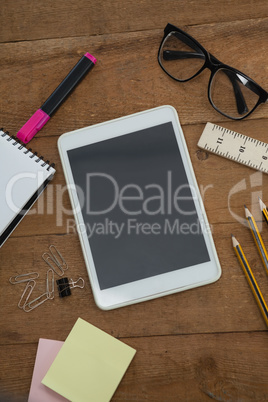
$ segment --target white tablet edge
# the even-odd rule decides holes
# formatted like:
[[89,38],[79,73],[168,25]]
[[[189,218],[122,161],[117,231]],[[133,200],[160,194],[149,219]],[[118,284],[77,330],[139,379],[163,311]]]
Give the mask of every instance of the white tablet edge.
[[[213,239],[209,227],[208,221],[184,137],[176,110],[172,106],[166,105],[84,128],[64,134],[58,139],[58,147],[66,180],[77,227],[83,226],[83,218],[81,213],[78,198],[74,186],[74,181],[67,154],[67,150],[98,142],[123,135],[127,135],[136,131],[159,125],[171,121],[173,126],[189,183],[194,186],[197,197],[194,201],[201,226],[206,228],[208,232],[203,232],[204,237],[211,261],[201,264],[137,281],[104,290],[100,290],[95,268],[88,240],[86,234],[78,232],[90,280],[95,301],[99,308],[106,310],[116,308],[193,288],[215,282],[221,277],[221,269]],[[181,286],[173,288],[172,283],[181,279]],[[85,132],[93,136],[89,139]],[[109,124],[109,130],[106,129]]]

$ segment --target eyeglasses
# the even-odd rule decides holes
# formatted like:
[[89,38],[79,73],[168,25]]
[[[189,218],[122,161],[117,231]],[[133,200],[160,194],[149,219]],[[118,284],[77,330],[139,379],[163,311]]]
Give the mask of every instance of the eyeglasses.
[[227,117],[235,120],[239,120],[243,119],[253,112],[260,104],[268,101],[268,93],[250,78],[238,70],[221,62],[209,52],[191,36],[173,25],[167,24],[161,44],[158,53],[158,61],[162,69],[173,79],[180,82],[185,82],[190,80],[195,77],[207,68],[211,71],[211,74],[208,86],[208,97],[211,104],[218,112]]

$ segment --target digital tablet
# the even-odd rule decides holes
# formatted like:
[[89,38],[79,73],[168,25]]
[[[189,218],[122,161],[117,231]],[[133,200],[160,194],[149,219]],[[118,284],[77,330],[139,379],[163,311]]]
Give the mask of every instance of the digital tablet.
[[221,270],[211,233],[176,110],[170,106],[162,106],[157,108],[64,134],[59,138],[58,146],[76,223],[76,229],[79,236],[96,304],[102,309],[112,309],[215,282],[221,276]]

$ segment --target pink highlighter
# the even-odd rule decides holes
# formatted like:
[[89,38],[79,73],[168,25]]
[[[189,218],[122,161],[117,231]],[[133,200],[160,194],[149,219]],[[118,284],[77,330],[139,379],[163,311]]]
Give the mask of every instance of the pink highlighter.
[[90,71],[95,64],[96,60],[90,53],[86,53],[78,62],[61,83],[43,104],[31,117],[18,132],[17,136],[19,140],[26,144],[34,137],[37,132],[41,130],[44,125],[45,125],[52,115],[58,108],[68,96],[71,92],[82,79],[86,73]]

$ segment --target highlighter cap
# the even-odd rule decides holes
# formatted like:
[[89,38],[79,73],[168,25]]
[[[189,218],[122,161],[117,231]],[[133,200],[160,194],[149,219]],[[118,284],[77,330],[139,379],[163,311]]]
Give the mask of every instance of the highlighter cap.
[[17,135],[18,139],[24,143],[27,144],[36,134],[47,122],[50,118],[50,116],[46,114],[43,110],[39,109],[38,109],[24,125],[18,132]]

